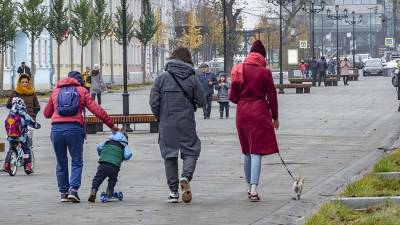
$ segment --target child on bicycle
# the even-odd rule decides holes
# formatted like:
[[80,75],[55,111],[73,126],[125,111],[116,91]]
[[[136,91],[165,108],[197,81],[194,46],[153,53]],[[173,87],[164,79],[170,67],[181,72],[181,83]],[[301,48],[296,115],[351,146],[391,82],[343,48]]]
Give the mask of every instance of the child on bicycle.
[[218,102],[220,106],[220,119],[223,119],[224,111],[225,109],[226,117],[227,119],[229,116],[229,100],[228,98],[229,94],[230,84],[227,80],[227,74],[223,72],[221,72],[219,78],[218,84],[215,87],[215,88],[218,92]]
[[99,164],[96,175],[93,179],[91,193],[88,199],[89,202],[95,202],[96,196],[98,189],[104,180],[108,177],[108,184],[106,196],[111,199],[114,193],[114,188],[116,184],[122,161],[131,159],[132,154],[131,150],[128,144],[128,137],[125,131],[118,131],[113,134],[104,142],[98,145],[97,150],[100,157],[98,162]]
[[15,96],[12,100],[12,106],[8,115],[5,122],[5,126],[7,135],[7,139],[10,143],[10,148],[5,160],[3,167],[3,171],[8,172],[10,169],[10,164],[12,147],[11,142],[20,142],[22,148],[24,152],[24,168],[27,173],[33,173],[31,151],[29,143],[28,132],[28,126],[39,130],[41,126],[27,113],[26,107],[23,99]]

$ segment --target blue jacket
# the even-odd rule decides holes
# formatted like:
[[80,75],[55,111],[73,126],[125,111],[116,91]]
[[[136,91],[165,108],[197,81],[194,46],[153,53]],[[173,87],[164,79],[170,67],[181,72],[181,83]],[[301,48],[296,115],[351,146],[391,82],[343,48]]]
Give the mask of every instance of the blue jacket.
[[[26,111],[27,110],[23,109],[13,106],[10,111],[11,116],[12,115],[16,115],[19,114],[22,118],[21,117],[21,122],[23,129],[23,133],[21,137],[19,139],[20,141],[25,143],[27,140],[28,127],[31,127],[37,129],[39,128],[39,124],[34,120],[32,118]],[[7,140],[9,141],[13,139],[15,140],[16,139],[12,137],[8,137]]]
[[[216,75],[213,73],[202,73],[196,76],[196,77],[200,82],[204,91],[207,95],[212,95],[214,92],[214,86],[218,83]],[[212,83],[210,86],[209,81],[213,82]]]
[[120,132],[115,132],[115,133],[111,135],[108,139],[97,146],[98,155],[100,156],[104,148],[105,143],[109,140],[112,140],[120,142],[124,146],[124,160],[129,160],[132,156],[132,152],[128,144],[128,140],[126,139],[125,135]]

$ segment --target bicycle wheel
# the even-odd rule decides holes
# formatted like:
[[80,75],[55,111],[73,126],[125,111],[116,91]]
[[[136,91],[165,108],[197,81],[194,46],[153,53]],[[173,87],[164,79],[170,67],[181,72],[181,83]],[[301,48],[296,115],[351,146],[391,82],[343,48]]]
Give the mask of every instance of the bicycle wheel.
[[18,157],[15,151],[10,151],[6,154],[11,154],[10,161],[10,168],[8,172],[10,176],[15,176],[17,172],[17,165]]

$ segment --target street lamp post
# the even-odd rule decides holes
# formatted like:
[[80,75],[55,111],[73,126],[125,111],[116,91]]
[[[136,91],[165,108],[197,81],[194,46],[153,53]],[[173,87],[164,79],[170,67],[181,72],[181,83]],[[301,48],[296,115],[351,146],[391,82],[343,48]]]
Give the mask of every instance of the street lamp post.
[[280,94],[284,94],[283,83],[283,43],[282,38],[283,40],[282,27],[283,23],[282,22],[282,6],[285,6],[290,4],[296,1],[297,0],[268,0],[268,3],[271,3],[277,6],[279,6],[279,27],[280,25],[279,34],[279,46],[280,44],[279,53],[279,61],[280,67],[279,78],[279,82],[280,84],[278,93]]
[[349,17],[346,13],[345,22],[347,23],[351,25],[352,25],[352,35],[353,45],[352,49],[353,63],[353,68],[355,64],[355,30],[355,25],[360,24],[362,21],[362,15],[359,15],[357,19],[357,17],[354,10],[353,12],[352,10],[351,17],[350,15],[351,20],[349,20]]
[[370,56],[372,57],[373,50],[372,41],[372,10],[374,10],[374,14],[377,14],[377,10],[378,10],[377,6],[369,8],[368,7],[369,11],[370,24],[369,29],[369,37],[368,41],[369,40]]
[[129,94],[127,88],[127,27],[126,14],[127,16],[126,9],[126,1],[128,0],[121,0],[122,15],[123,37],[123,87],[123,95],[122,93],[123,99],[123,115],[129,115]]
[[324,10],[325,5],[325,1],[321,1],[320,4],[321,5],[316,5],[315,1],[313,0],[312,0],[310,9],[307,9],[306,6],[306,2],[303,3],[303,5],[302,10],[307,13],[311,15],[311,27],[312,37],[311,46],[312,50],[311,50],[313,59],[315,56],[315,41],[314,22],[314,15]]
[[227,69],[227,37],[226,20],[226,0],[222,0],[223,14],[223,44],[224,62],[224,72],[228,72]]
[[348,10],[346,9],[342,10],[344,11],[344,14],[339,14],[339,5],[335,5],[335,10],[336,14],[331,14],[331,10],[329,8],[327,11],[327,15],[328,19],[332,20],[336,20],[336,37],[337,35],[336,44],[336,53],[337,69],[337,73],[338,75],[340,70],[339,53],[339,20],[341,20],[345,18]]

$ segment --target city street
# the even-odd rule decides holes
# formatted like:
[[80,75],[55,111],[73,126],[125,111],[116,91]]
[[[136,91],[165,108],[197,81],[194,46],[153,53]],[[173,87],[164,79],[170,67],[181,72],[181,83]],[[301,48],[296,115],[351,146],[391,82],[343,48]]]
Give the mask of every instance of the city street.
[[[288,90],[286,94],[278,96],[281,127],[278,131],[278,139],[282,156],[296,176],[305,176],[304,198],[300,201],[293,201],[292,181],[277,155],[266,156],[263,160],[260,189],[261,203],[250,203],[247,199],[246,187],[243,177],[243,164],[235,126],[235,106],[231,104],[232,118],[223,121],[218,118],[218,104],[214,102],[211,120],[203,120],[201,109],[196,113],[198,133],[202,143],[202,151],[192,184],[193,200],[192,204],[167,204],[167,198],[169,193],[164,174],[164,165],[160,155],[157,142],[158,134],[148,134],[148,125],[137,125],[137,131],[129,135],[130,145],[133,151],[133,159],[122,164],[116,190],[124,192],[123,202],[99,203],[89,204],[87,200],[98,160],[96,145],[105,139],[109,133],[89,135],[84,148],[84,174],[79,194],[82,200],[80,204],[60,203],[56,184],[55,169],[55,159],[50,140],[50,121],[44,119],[41,112],[38,120],[43,129],[34,132],[34,145],[36,169],[33,175],[26,176],[21,169],[15,178],[0,172],[0,224],[36,225],[75,224],[89,225],[114,224],[146,224],[150,225],[173,224],[181,225],[250,224],[300,224],[323,202],[335,196],[350,179],[341,177],[346,170],[357,174],[361,172],[348,169],[365,157],[369,156],[400,121],[396,91],[392,86],[389,77],[360,77],[360,81],[352,82],[346,87],[340,82],[338,87],[316,87],[311,89],[311,94],[294,94],[294,90]],[[149,89],[130,92],[130,113],[151,113],[148,105]],[[110,93],[103,96],[103,107],[110,113],[122,113],[122,98],[120,93]],[[4,107],[0,107],[1,118],[5,118],[9,110]],[[0,128],[0,136],[5,137],[5,130]],[[4,159],[5,154],[0,152],[0,160]],[[105,181],[100,190],[106,190]]]

